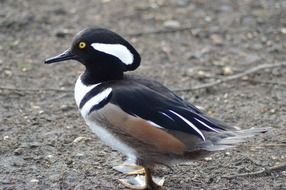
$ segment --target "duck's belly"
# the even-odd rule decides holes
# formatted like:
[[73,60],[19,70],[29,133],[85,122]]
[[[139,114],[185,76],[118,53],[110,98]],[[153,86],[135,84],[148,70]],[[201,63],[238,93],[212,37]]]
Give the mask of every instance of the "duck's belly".
[[96,134],[98,138],[113,149],[114,149],[129,157],[136,157],[136,152],[133,148],[129,146],[121,140],[118,136],[114,134],[105,127],[107,126],[103,126],[97,122],[91,121],[88,119],[86,119],[86,122],[89,127],[92,131],[92,132]]

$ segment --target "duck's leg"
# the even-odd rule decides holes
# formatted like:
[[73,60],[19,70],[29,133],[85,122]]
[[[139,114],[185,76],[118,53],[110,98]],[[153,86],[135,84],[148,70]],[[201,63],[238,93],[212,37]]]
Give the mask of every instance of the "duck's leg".
[[144,174],[145,171],[143,167],[135,164],[123,163],[123,164],[116,166],[115,166],[112,168],[124,174],[129,175],[137,175]]
[[120,182],[126,187],[132,189],[137,189],[141,190],[145,189],[150,190],[155,190],[159,189],[160,186],[163,186],[164,180],[164,178],[152,178],[151,171],[149,168],[145,167],[144,166],[145,176],[139,175],[138,175],[135,177],[130,177],[126,179],[119,179]]
[[128,158],[123,164],[116,166],[115,166],[112,168],[124,174],[129,175],[137,175],[144,174],[145,171],[143,167],[137,164],[136,163],[136,158],[132,157],[133,156],[128,156]]
[[151,170],[148,168],[146,167],[144,168],[145,172],[145,179],[146,189],[149,190],[155,190],[159,189],[159,187],[163,185],[163,181],[162,180],[162,185],[158,184],[158,185],[154,182],[152,177]]

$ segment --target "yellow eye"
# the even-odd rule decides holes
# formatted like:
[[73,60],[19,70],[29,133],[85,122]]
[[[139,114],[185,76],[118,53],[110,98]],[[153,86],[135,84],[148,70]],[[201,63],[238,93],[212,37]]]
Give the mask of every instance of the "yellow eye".
[[84,42],[80,42],[79,44],[79,48],[82,49],[86,47],[86,43]]

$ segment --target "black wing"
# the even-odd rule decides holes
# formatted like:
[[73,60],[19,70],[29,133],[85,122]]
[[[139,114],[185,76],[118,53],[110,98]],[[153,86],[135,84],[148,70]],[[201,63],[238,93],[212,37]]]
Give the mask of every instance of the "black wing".
[[217,132],[219,130],[224,130],[224,126],[216,122],[202,114],[197,108],[189,103],[184,102],[182,99],[176,96],[167,96],[152,89],[138,82],[127,81],[123,81],[111,84],[112,90],[112,96],[110,102],[118,106],[123,110],[129,114],[140,117],[146,120],[150,121],[154,123],[159,127],[171,130],[176,130],[184,132],[193,134],[199,137],[203,140],[206,140],[201,130]]
[[193,111],[200,114],[203,114],[199,109],[190,103],[185,101],[180,97],[163,85],[157,81],[155,80],[146,79],[146,78],[136,75],[129,75],[131,74],[125,75],[125,77],[126,80],[131,80],[134,82],[138,83],[151,89],[159,93],[169,99],[171,99],[179,102]]

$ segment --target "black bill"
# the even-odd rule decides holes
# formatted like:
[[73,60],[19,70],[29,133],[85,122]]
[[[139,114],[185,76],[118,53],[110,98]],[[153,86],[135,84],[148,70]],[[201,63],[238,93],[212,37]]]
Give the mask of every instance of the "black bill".
[[60,54],[53,57],[49,58],[44,61],[45,64],[56,63],[54,62],[59,62],[67,60],[76,59],[76,57],[69,49],[64,52]]

